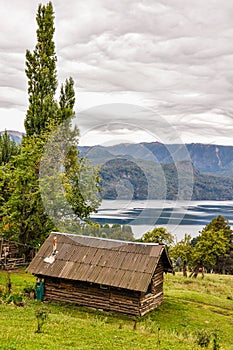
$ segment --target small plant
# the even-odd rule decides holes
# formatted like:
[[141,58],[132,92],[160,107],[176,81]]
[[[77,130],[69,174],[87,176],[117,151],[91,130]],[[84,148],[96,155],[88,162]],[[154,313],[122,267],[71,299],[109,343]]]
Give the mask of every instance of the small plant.
[[97,313],[94,319],[96,321],[91,325],[94,327],[102,327],[105,323],[106,318],[104,318],[104,316],[98,313]]
[[7,295],[5,300],[7,304],[13,304],[17,306],[23,306],[25,304],[23,300],[23,296],[19,293],[15,293],[13,294]]
[[152,333],[155,331],[155,324],[151,318],[152,317],[148,316],[145,321],[145,326],[148,331]]
[[159,346],[161,342],[160,339],[160,329],[161,331],[160,327],[158,327],[157,332],[157,345]]
[[199,346],[204,347],[206,347],[207,348],[210,342],[211,336],[212,335],[205,330],[202,330],[197,333],[197,337],[196,342]]
[[32,295],[34,299],[35,295],[35,286],[33,285],[31,285],[27,283],[28,284],[24,287],[23,291],[25,295],[26,296],[31,297]]
[[13,304],[17,306],[24,306],[25,304],[22,294],[18,293],[14,293],[10,294],[6,293],[0,293],[0,300],[2,303],[9,304]]
[[220,348],[218,334],[217,333],[213,333],[213,350],[219,350]]
[[10,295],[11,293],[12,285],[10,272],[8,271],[7,270],[6,283],[6,289],[8,294]]
[[136,331],[137,329],[138,319],[139,321],[138,317],[135,317],[133,323],[133,330]]
[[35,315],[37,319],[37,331],[36,329],[35,333],[42,333],[42,328],[45,322],[48,317],[48,310],[44,309],[40,309],[35,312]]

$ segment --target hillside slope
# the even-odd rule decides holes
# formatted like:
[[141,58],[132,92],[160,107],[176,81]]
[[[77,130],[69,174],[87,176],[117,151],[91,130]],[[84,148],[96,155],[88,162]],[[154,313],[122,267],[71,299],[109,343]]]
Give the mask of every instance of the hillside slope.
[[167,164],[159,164],[154,162],[138,160],[133,160],[125,158],[116,158],[108,161],[101,167],[102,189],[102,195],[104,199],[156,199],[160,200],[164,199],[173,200],[179,199],[180,200],[233,200],[233,178],[216,176],[202,173],[193,168],[189,162],[183,162]]
[[[213,342],[215,338],[221,350],[233,350],[233,276],[215,275],[206,275],[203,281],[200,277],[196,279],[185,279],[180,275],[173,276],[169,274],[165,275],[164,290],[165,297],[163,304],[147,316],[137,320],[133,318],[99,311],[89,310],[73,305],[54,303],[45,304],[27,299],[24,307],[19,307],[9,304],[0,304],[0,323],[1,327],[0,338],[0,349],[29,350],[49,349],[54,350],[60,349],[71,350],[87,350],[91,349],[102,350],[139,350],[143,349],[148,350],[154,349],[169,350],[200,350],[201,348],[198,344],[201,335],[210,340],[209,349],[213,349]],[[35,283],[35,276],[20,274],[11,274],[13,293],[19,293],[24,287]],[[41,333],[35,333],[37,326],[35,313],[41,310],[46,310],[48,317]],[[6,273],[0,271],[0,290],[4,291],[6,280]]]

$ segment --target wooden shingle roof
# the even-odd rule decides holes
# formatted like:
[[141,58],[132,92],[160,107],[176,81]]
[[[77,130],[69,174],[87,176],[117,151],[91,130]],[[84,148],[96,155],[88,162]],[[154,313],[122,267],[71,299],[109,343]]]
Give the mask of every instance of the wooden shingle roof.
[[[172,266],[166,250],[165,246],[161,245],[120,241],[62,233],[52,232],[28,267],[27,271],[39,276],[48,276],[66,279],[84,281],[105,285],[139,291],[145,292],[149,285],[159,259],[162,258],[164,271],[172,271]],[[54,261],[49,263],[44,260],[51,256],[53,251],[53,242],[55,235],[57,242],[57,252]]]

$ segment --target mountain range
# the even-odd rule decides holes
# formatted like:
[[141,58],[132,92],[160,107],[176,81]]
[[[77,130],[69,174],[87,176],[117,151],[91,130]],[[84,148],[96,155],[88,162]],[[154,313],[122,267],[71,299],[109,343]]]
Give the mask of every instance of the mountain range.
[[[7,130],[7,132],[10,136],[12,140],[13,139],[17,144],[20,144],[22,140],[22,138],[24,134],[24,133],[18,131],[12,130]],[[0,131],[0,134],[3,134],[4,132],[5,131]]]
[[99,145],[91,147],[79,147],[82,156],[86,156],[94,165],[98,165],[101,169],[102,187],[102,196],[106,199],[160,199],[203,200],[233,200],[233,146],[208,145],[204,144],[190,144],[182,145],[176,144],[166,145],[156,142],[154,143],[148,143],[128,144],[124,143],[113,146],[105,147]]
[[[122,198],[125,199],[172,199],[213,200],[233,200],[233,146],[228,146],[201,144],[173,144],[165,145],[159,142],[131,144],[126,143],[105,147],[100,145],[92,146],[79,146],[80,155],[87,157],[92,164],[100,167],[102,194],[103,198],[108,199]],[[15,131],[9,131],[9,134],[18,144],[22,138],[22,133]]]
[[153,142],[151,143],[144,143],[132,144],[124,143],[113,146],[105,147],[104,146],[80,147],[79,148],[82,154],[85,155],[96,164],[99,162],[103,164],[107,160],[109,160],[117,156],[132,157],[132,159],[140,159],[148,161],[153,161],[157,163],[168,164],[184,161],[190,161],[195,169],[201,172],[211,174],[218,175],[233,176],[233,146],[210,145],[206,144],[194,144],[196,143],[182,145],[180,144],[173,144],[167,145],[157,142]]

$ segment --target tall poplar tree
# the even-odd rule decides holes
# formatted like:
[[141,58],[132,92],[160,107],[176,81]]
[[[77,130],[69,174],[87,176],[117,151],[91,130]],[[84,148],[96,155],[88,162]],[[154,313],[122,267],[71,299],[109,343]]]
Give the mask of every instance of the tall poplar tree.
[[38,27],[37,32],[37,43],[33,52],[26,50],[26,74],[28,78],[28,86],[29,106],[25,121],[25,127],[27,136],[36,135],[40,135],[45,132],[49,125],[51,120],[55,123],[54,117],[57,111],[57,105],[54,98],[57,87],[56,63],[57,59],[55,52],[55,45],[53,39],[55,29],[54,26],[54,16],[52,3],[50,2],[46,5],[39,5],[36,19]]
[[[99,200],[95,198],[98,191],[98,174],[85,160],[79,157],[79,153],[77,148],[79,131],[77,127],[72,129],[72,120],[75,114],[74,109],[75,100],[74,83],[72,78],[67,79],[61,87],[59,102],[56,101],[55,96],[57,87],[56,62],[55,46],[53,41],[54,27],[54,16],[52,4],[50,1],[47,5],[39,5],[36,19],[38,27],[37,32],[37,43],[33,52],[26,50],[26,74],[28,78],[28,87],[29,105],[26,116],[25,123],[26,135],[23,139],[21,152],[15,160],[15,169],[9,181],[9,187],[13,189],[9,199],[5,204],[3,210],[4,215],[0,227],[7,237],[12,237],[24,244],[30,244],[34,246],[41,244],[52,229],[60,229],[56,224],[62,223],[63,227],[67,227],[64,223],[66,217],[77,216],[77,223],[78,219],[87,220],[90,214],[99,206]],[[41,167],[47,163],[48,167],[41,172]],[[43,155],[47,154],[47,160]],[[45,200],[47,206],[45,211]]]

